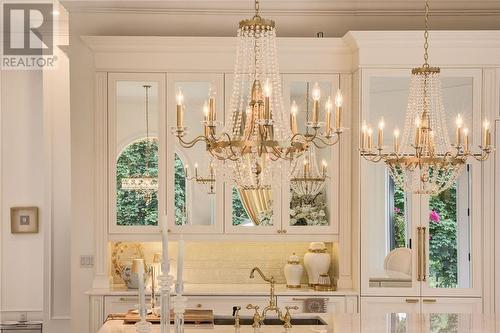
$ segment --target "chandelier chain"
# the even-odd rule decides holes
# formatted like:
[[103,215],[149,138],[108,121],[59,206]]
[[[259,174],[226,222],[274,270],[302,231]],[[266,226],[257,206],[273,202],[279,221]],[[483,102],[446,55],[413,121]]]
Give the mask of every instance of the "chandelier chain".
[[260,4],[259,0],[255,0],[255,17],[260,17]]
[[428,26],[429,16],[429,5],[428,0],[426,0],[425,3],[425,22],[424,41],[424,63],[423,67],[428,68],[429,66],[428,59],[429,57],[428,52],[429,44],[428,40],[429,36]]

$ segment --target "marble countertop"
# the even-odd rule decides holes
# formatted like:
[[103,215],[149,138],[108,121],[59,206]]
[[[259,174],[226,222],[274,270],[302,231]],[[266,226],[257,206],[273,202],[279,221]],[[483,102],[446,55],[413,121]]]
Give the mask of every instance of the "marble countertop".
[[[345,332],[360,333],[413,332],[423,333],[428,332],[473,333],[489,333],[500,332],[500,321],[495,321],[495,317],[465,314],[433,314],[417,315],[395,314],[388,313],[379,315],[341,314],[334,314],[322,315],[323,319],[327,322],[327,326],[294,326],[287,333],[328,333]],[[136,333],[135,325],[126,325],[120,320],[110,320],[101,327],[98,333]],[[235,333],[234,326],[220,326],[210,327],[185,327],[185,333],[206,333],[210,331],[221,333]],[[275,326],[263,326],[257,331],[250,326],[242,326],[237,333],[280,333],[285,332],[281,325]],[[152,333],[160,332],[159,325],[152,325]],[[173,331],[173,325],[170,330]]]
[[[269,296],[269,284],[186,284],[184,287],[184,294],[188,296],[229,296],[234,295],[257,296]],[[334,296],[357,295],[357,291],[351,290],[327,291],[317,291],[304,285],[299,289],[288,289],[283,283],[276,286],[276,295],[281,296],[308,296],[312,295],[317,296],[321,295],[328,296]],[[87,295],[94,296],[126,296],[137,295],[137,290],[129,290],[123,285],[114,285],[109,288],[103,289],[92,289],[87,292]]]

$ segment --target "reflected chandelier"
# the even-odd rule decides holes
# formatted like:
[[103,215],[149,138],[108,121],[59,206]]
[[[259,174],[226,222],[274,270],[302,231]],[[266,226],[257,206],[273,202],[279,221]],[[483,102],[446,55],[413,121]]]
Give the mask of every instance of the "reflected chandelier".
[[255,1],[255,16],[240,22],[237,34],[237,48],[232,95],[230,101],[230,109],[223,130],[219,132],[216,127],[220,124],[216,119],[215,100],[213,93],[209,96],[208,108],[204,111],[204,134],[196,137],[192,141],[185,140],[186,129],[183,122],[184,103],[180,90],[177,96],[177,125],[173,130],[183,148],[189,148],[200,142],[204,142],[207,150],[216,161],[221,175],[230,176],[236,184],[239,190],[270,190],[273,184],[279,183],[279,171],[289,163],[306,151],[312,143],[317,147],[324,147],[336,144],[343,130],[340,123],[341,106],[338,107],[338,119],[332,128],[331,112],[326,114],[325,123],[319,121],[319,97],[314,102],[312,120],[307,125],[311,132],[307,134],[298,133],[296,115],[285,116],[281,94],[282,90],[277,58],[275,22],[260,17],[259,1]]
[[458,115],[456,123],[456,136],[454,144],[450,144],[447,128],[445,111],[443,103],[440,76],[440,68],[430,66],[428,62],[428,31],[429,3],[425,0],[424,65],[413,69],[410,82],[410,89],[405,124],[401,140],[398,128],[394,130],[393,151],[385,151],[383,145],[383,132],[385,124],[382,118],[379,123],[377,137],[377,145],[373,146],[373,129],[363,121],[361,129],[361,156],[372,162],[385,162],[394,181],[398,186],[411,193],[435,195],[449,188],[456,180],[470,157],[480,161],[485,161],[493,150],[491,143],[491,135],[488,121],[484,120],[482,142],[477,153],[472,152],[470,148],[470,134],[468,128],[463,127],[462,118]]
[[148,204],[152,198],[153,193],[155,193],[158,189],[158,178],[154,177],[149,174],[149,159],[151,151],[151,141],[155,139],[149,136],[149,90],[151,87],[151,85],[142,85],[145,90],[145,115],[146,131],[146,135],[145,142],[146,140],[145,163],[145,171],[143,175],[134,176],[130,177],[122,178],[121,183],[121,187],[123,190],[139,192],[144,198]]

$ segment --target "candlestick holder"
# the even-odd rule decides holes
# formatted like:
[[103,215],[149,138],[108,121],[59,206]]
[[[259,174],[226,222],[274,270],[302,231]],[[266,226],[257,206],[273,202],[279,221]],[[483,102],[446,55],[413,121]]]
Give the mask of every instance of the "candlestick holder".
[[143,321],[143,319],[140,320],[142,321],[140,321],[135,324],[136,330],[137,333],[150,333],[152,330],[152,324],[151,322]]
[[187,307],[187,297],[180,295],[182,294],[177,294],[173,299],[173,305],[174,315],[175,333],[184,333],[184,314]]
[[168,274],[169,272],[169,265],[167,265],[167,268],[162,270],[162,274],[158,278],[160,289],[160,333],[170,333],[170,296],[171,286],[173,285],[174,277]]

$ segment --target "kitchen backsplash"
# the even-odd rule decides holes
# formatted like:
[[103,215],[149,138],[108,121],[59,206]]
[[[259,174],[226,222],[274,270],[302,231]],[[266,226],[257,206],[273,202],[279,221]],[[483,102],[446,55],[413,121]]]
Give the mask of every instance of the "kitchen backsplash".
[[[185,241],[185,258],[184,273],[185,283],[202,284],[200,283],[219,284],[253,283],[260,284],[264,283],[258,276],[254,279],[249,278],[250,270],[256,266],[260,267],[266,275],[273,275],[278,283],[286,283],[283,269],[290,255],[295,252],[301,259],[303,264],[303,256],[307,252],[309,244],[304,242],[282,243],[250,242],[189,242]],[[110,242],[110,261],[111,273],[115,284],[124,283],[115,268],[122,265],[130,264],[133,258],[143,256],[147,264],[151,263],[155,253],[161,252],[161,242],[144,242],[140,243],[128,242]],[[333,243],[326,243],[328,253],[332,254],[332,263],[329,273],[332,277],[336,276],[337,246]],[[170,242],[169,247],[169,252],[171,259],[171,273],[176,277],[177,242]],[[304,269],[304,274],[302,278],[302,283],[307,283],[307,277]]]

